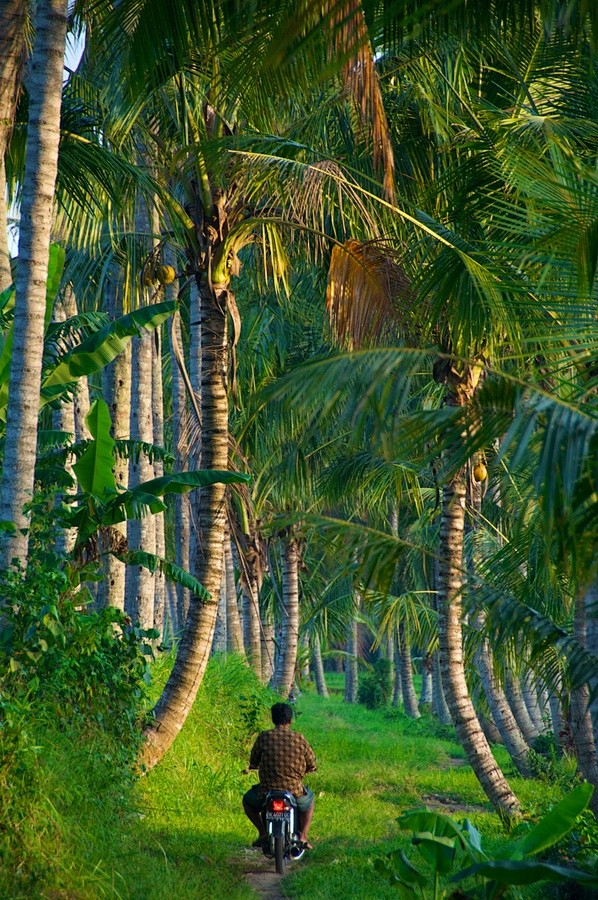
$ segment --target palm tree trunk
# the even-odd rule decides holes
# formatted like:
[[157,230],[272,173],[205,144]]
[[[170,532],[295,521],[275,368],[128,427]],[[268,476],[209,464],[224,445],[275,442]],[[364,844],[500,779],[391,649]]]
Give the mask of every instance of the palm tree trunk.
[[401,656],[397,633],[394,639],[393,653],[394,657],[394,673],[393,696],[392,704],[396,707],[403,706],[403,684],[401,664]]
[[292,535],[284,535],[283,540],[283,607],[281,641],[278,663],[274,677],[273,689],[283,697],[288,697],[294,685],[299,635],[299,543]]
[[502,744],[503,742],[499,731],[493,720],[485,717],[478,711],[477,713],[480,725],[489,744]]
[[78,380],[74,398],[74,406],[76,437],[77,441],[87,440],[92,437],[87,426],[86,418],[90,410],[90,403],[89,386],[87,378],[84,376]]
[[530,716],[533,725],[538,734],[542,734],[546,731],[538,696],[538,692],[535,677],[533,671],[527,666],[522,677],[522,691],[524,702]]
[[564,752],[569,751],[568,727],[563,710],[560,695],[556,691],[551,689],[549,692],[549,707],[554,737],[557,745]]
[[246,564],[247,570],[242,581],[243,627],[243,635],[245,650],[250,666],[261,679],[262,671],[261,625],[260,616],[258,583],[250,560]]
[[523,736],[530,747],[538,736],[539,732],[534,726],[527,709],[523,696],[519,676],[513,672],[507,664],[505,672],[505,690],[506,696],[515,718]]
[[[487,638],[485,638],[476,654],[476,666],[478,670],[492,719],[517,769],[522,776],[529,778],[532,774],[528,761],[530,748],[521,732],[502,689],[494,674],[492,652]],[[475,625],[481,631],[484,626],[484,613],[479,613]]]
[[[102,373],[103,395],[110,409],[112,422],[112,433],[115,440],[128,439],[130,434],[131,383],[132,362],[131,344],[127,343],[124,349]],[[103,558],[103,578],[100,588],[98,601],[100,606],[111,606],[124,611],[125,602],[126,565],[110,553]],[[104,300],[105,307],[113,319],[121,315],[123,311],[118,285],[115,278],[110,278],[106,284]],[[114,474],[117,485],[127,490],[129,482],[129,471],[128,460],[117,456],[115,460]],[[125,543],[127,531],[125,522],[113,526]]]
[[317,693],[320,697],[328,698],[329,695],[326,683],[325,674],[322,657],[320,639],[318,634],[314,633],[312,641],[312,654],[313,670]]
[[[192,397],[188,398],[189,419],[187,439],[189,451],[188,466],[191,470],[201,468],[201,448],[204,443],[201,408],[202,400],[202,355],[203,351],[202,318],[202,292],[196,284],[191,284],[189,304],[190,327],[189,342],[189,374]],[[199,538],[199,527],[196,517],[197,513],[196,506],[189,497],[189,516],[190,522],[189,545],[189,562],[190,570],[196,576],[195,565],[201,553]],[[188,607],[181,621],[185,624],[188,613]],[[191,604],[191,596],[185,598]],[[196,411],[199,410],[199,418]]]
[[[598,818],[598,761],[590,711],[590,691],[587,683],[571,691],[571,726],[573,741],[579,772],[594,788],[590,806],[596,818]],[[583,592],[576,597],[574,620],[574,636],[581,646],[586,647],[586,598]]]
[[399,652],[401,665],[403,705],[405,714],[409,717],[417,719],[421,715],[419,711],[417,697],[413,682],[413,668],[411,656],[411,646],[408,633],[403,624],[399,625]]
[[346,649],[347,657],[345,661],[345,680],[344,701],[348,703],[356,703],[358,694],[358,631],[356,618],[352,616],[347,626],[346,641]]
[[[217,483],[197,491],[198,497],[194,505],[198,527],[198,549],[194,574],[213,597],[207,603],[192,595],[188,614],[174,667],[162,694],[154,709],[154,723],[146,731],[146,741],[143,753],[143,762],[148,769],[157,763],[177,736],[192,706],[203,677],[211,649],[217,611],[217,601],[222,575],[226,513],[225,485]],[[227,470],[228,465],[227,330],[226,323],[227,285],[215,284],[202,294],[201,314],[202,368],[201,382],[202,426],[201,463],[203,469]]]
[[[164,448],[164,406],[162,364],[162,336],[160,327],[153,332],[152,339],[152,407],[153,443],[160,448]],[[162,639],[165,633],[166,617],[166,588],[164,574],[159,568],[154,575],[154,626]],[[155,530],[155,552],[160,558],[165,558],[166,554],[165,523],[164,511],[154,516]],[[161,477],[164,473],[164,464],[162,460],[156,457],[153,465],[154,477]]]
[[266,620],[262,620],[262,671],[261,680],[263,684],[270,684],[275,670],[276,644],[275,626],[273,622]]
[[[172,318],[169,334],[172,376],[172,436],[176,471],[187,471],[189,458],[189,444],[187,402],[185,386],[179,367],[176,361],[175,346],[182,349],[182,339],[179,313]],[[190,571],[191,519],[191,509],[189,495],[175,495],[174,503],[175,562],[186,571]],[[173,634],[177,635],[184,625],[189,605],[189,590],[177,584],[177,598],[176,617],[172,624]],[[167,288],[167,298],[170,299],[171,284]]]
[[251,534],[244,537],[244,546],[240,549],[238,558],[240,581],[242,596],[243,626],[243,639],[245,647],[245,652],[251,667],[259,678],[263,678],[262,641],[262,630],[260,608],[260,593],[263,580],[263,557],[260,547],[260,541],[257,534]]
[[309,637],[306,631],[301,636],[299,642],[301,663],[301,667],[299,679],[301,683],[310,679],[310,655]]
[[433,660],[431,656],[426,656],[422,658],[422,686],[419,703],[422,705],[425,704],[431,704],[432,700],[433,664]]
[[226,610],[227,620],[227,648],[229,652],[244,655],[243,634],[238,602],[234,570],[234,565],[230,533],[227,527],[225,539],[225,546],[226,596],[227,606]]
[[23,195],[21,209],[12,356],[10,370],[3,469],[0,484],[0,519],[15,523],[17,529],[13,533],[4,532],[0,544],[0,566],[7,569],[15,558],[25,569],[28,549],[27,528],[29,517],[23,510],[33,493],[46,304],[46,287],[59,142],[63,63],[67,18],[67,0],[48,0],[37,5],[36,36],[29,78],[29,110]]
[[[152,399],[152,335],[145,331],[132,341],[132,361],[131,436],[133,440],[153,444]],[[142,630],[154,628],[154,577],[148,569],[139,566],[130,570],[130,582],[128,588],[128,611],[134,622],[138,622]],[[128,542],[132,550],[143,550],[149,553],[155,553],[156,543],[155,521],[153,515],[146,515],[139,520],[130,520],[128,524]],[[153,478],[153,466],[146,453],[142,451],[130,461],[130,485],[135,486]]]
[[226,653],[227,643],[227,635],[226,626],[227,620],[226,616],[227,612],[227,594],[226,571],[226,566],[224,563],[218,606],[216,622],[214,633],[212,653]]
[[519,807],[517,800],[495,760],[487,740],[479,724],[466,682],[463,657],[461,620],[462,612],[462,593],[464,580],[463,563],[463,540],[465,520],[465,472],[462,468],[445,486],[443,492],[440,534],[441,546],[439,569],[439,599],[438,622],[440,659],[443,685],[452,719],[471,766],[480,783],[497,812],[508,817],[515,815]]
[[389,677],[392,685],[394,684],[396,655],[395,650],[395,642],[393,634],[387,635],[384,641],[385,655],[389,663]]
[[448,725],[452,724],[452,720],[449,708],[447,703],[442,681],[442,677],[439,654],[435,652],[434,657],[433,688],[433,692],[432,711],[443,725]]
[[166,582],[166,599],[168,611],[168,615],[166,621],[164,642],[167,647],[171,647],[174,640],[178,633],[178,601],[177,586],[174,582],[170,580]]
[[27,12],[27,5],[21,0],[6,0],[0,6],[0,292],[9,287],[13,281],[11,271],[7,234],[8,214],[6,203],[6,180],[5,159],[14,126],[16,110],[26,57],[25,31]]

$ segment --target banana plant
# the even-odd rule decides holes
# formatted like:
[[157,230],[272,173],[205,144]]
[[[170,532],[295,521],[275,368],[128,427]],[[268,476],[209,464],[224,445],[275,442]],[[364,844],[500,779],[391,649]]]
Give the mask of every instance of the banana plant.
[[78,461],[73,467],[81,492],[69,499],[69,507],[65,503],[62,518],[63,526],[77,529],[77,536],[73,552],[75,559],[83,560],[97,558],[103,553],[112,553],[126,563],[140,565],[153,571],[160,567],[165,576],[191,590],[201,599],[209,599],[209,595],[202,585],[187,572],[172,562],[143,551],[129,551],[122,535],[111,527],[128,519],[159,513],[167,508],[161,498],[168,494],[184,494],[196,488],[216,483],[246,482],[250,477],[238,472],[207,470],[166,474],[125,490],[117,485],[113,471],[115,460],[115,442],[110,433],[111,421],[108,406],[102,399],[96,399],[85,420],[92,437]]
[[[154,329],[175,312],[177,305],[175,301],[164,301],[142,307],[111,322],[98,326],[102,318],[89,319],[87,325],[97,329],[61,354],[46,354],[40,394],[40,409],[47,404],[59,402],[70,395],[78,378],[95,373],[111,362],[124,348],[129,340],[140,333],[141,329]],[[0,294],[0,428],[5,424],[8,393],[8,384],[12,346],[15,289],[12,285]],[[46,302],[45,329],[46,341],[50,342],[52,338],[51,314],[60,285],[64,266],[64,249],[54,243],[50,249]]]
[[516,841],[509,845],[498,859],[490,859],[483,850],[481,833],[466,818],[462,824],[446,815],[425,809],[408,811],[398,819],[400,827],[413,831],[412,842],[429,868],[427,872],[416,867],[402,850],[391,851],[385,859],[375,859],[375,869],[392,884],[406,889],[423,900],[439,900],[446,897],[465,895],[443,885],[457,864],[460,869],[449,879],[452,883],[475,877],[476,887],[467,891],[468,897],[492,900],[516,895],[512,891],[518,887],[544,881],[557,882],[574,881],[594,888],[598,887],[598,876],[581,870],[540,861],[534,857],[553,846],[571,831],[580,815],[587,808],[593,793],[593,786],[583,782],[565,796],[535,825]]

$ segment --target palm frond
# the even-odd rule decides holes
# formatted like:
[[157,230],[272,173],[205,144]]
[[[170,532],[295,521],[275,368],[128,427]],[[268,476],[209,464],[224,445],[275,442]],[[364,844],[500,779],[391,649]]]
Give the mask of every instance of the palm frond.
[[326,306],[336,340],[350,349],[359,348],[370,342],[380,343],[396,334],[402,323],[402,309],[404,301],[411,302],[411,291],[409,282],[397,259],[397,254],[380,244],[371,242],[363,243],[350,238],[343,244],[333,246],[328,272]]

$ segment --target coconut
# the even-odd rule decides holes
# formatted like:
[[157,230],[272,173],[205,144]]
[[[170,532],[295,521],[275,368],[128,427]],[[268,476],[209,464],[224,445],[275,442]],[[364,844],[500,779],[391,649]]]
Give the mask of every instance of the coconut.
[[166,265],[159,265],[156,270],[156,277],[160,284],[164,284],[163,285],[172,283],[176,279],[176,274],[175,270],[172,266]]
[[482,482],[486,480],[488,475],[487,468],[483,462],[479,462],[474,466],[473,473],[473,477],[476,482]]

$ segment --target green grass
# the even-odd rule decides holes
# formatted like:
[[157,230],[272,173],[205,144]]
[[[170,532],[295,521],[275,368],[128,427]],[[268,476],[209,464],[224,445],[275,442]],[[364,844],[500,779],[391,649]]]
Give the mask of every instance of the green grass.
[[[488,850],[497,849],[508,840],[498,816],[493,813],[469,766],[454,764],[465,756],[450,729],[440,728],[430,719],[413,722],[395,711],[371,711],[344,703],[339,692],[326,701],[306,690],[297,702],[295,727],[311,741],[318,758],[318,772],[308,780],[316,796],[316,809],[311,833],[316,849],[290,870],[282,885],[286,896],[300,898],[397,898],[396,889],[381,882],[372,865],[374,858],[400,846],[410,851],[409,836],[400,831],[395,820],[404,810],[421,805],[425,796],[473,807],[465,812],[454,812],[457,819],[466,815],[483,832]],[[128,897],[162,898],[207,896],[233,898],[255,896],[243,882],[242,866],[255,831],[241,812],[240,797],[251,780],[241,776],[251,742],[243,738],[235,716],[236,700],[230,696],[231,679],[243,677],[246,684],[236,687],[237,696],[251,694],[247,673],[229,662],[230,673],[213,665],[192,716],[172,751],[139,787],[145,817],[138,825],[139,847],[144,848],[138,861],[129,857]],[[530,809],[541,810],[560,797],[559,788],[538,782],[525,782],[513,776],[510,781]],[[501,754],[501,762],[511,773],[505,754]],[[254,686],[255,698],[261,691]]]
[[[160,765],[134,786],[115,769],[115,758],[100,740],[74,740],[66,735],[45,735],[38,758],[38,794],[26,827],[37,842],[38,881],[30,881],[28,891],[0,892],[0,896],[70,898],[114,897],[129,900],[184,900],[188,898],[255,898],[242,872],[255,831],[242,812],[240,798],[253,779],[242,775],[255,732],[268,724],[268,708],[273,699],[238,659],[213,660],[186,727]],[[318,772],[308,778],[317,800],[311,835],[316,849],[290,869],[281,886],[289,898],[358,898],[362,900],[401,896],[396,889],[380,881],[373,867],[373,859],[401,846],[416,860],[409,835],[400,831],[396,819],[404,811],[431,801],[468,807],[451,813],[458,819],[466,816],[483,832],[486,849],[496,851],[508,838],[474,777],[450,729],[439,727],[430,717],[414,722],[394,710],[372,711],[343,703],[338,677],[329,678],[335,691],[327,701],[306,690],[297,702],[295,727],[308,737],[318,756]],[[562,795],[559,784],[516,779],[502,751],[499,758],[528,813],[539,814]],[[156,692],[165,676],[165,665],[156,666]],[[545,886],[524,896],[554,896]]]

